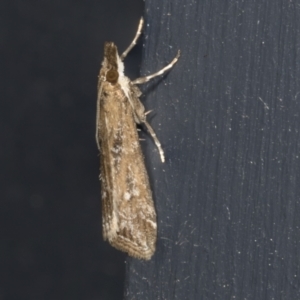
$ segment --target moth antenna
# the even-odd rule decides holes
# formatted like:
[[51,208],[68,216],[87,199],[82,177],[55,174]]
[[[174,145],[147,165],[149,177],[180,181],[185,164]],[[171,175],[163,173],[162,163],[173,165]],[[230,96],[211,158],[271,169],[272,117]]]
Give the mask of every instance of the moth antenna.
[[143,17],[141,17],[136,34],[133,40],[129,46],[127,48],[122,54],[120,57],[121,61],[123,61],[127,55],[136,44],[136,43],[142,32],[142,28],[143,28],[144,21]]

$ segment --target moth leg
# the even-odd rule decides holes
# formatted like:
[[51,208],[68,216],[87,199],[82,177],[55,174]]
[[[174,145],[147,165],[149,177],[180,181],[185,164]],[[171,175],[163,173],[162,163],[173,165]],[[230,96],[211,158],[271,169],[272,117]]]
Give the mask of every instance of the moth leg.
[[165,162],[164,152],[162,148],[161,144],[158,139],[153,129],[150,125],[146,120],[143,120],[143,122],[147,128],[154,141],[156,146],[158,149],[160,156],[162,162]]
[[178,60],[180,55],[180,50],[179,50],[175,58],[166,66],[164,68],[153,74],[148,76],[138,78],[132,81],[132,84],[141,84],[145,83],[154,78],[163,74],[173,67]]
[[123,61],[132,48],[136,45],[136,43],[142,32],[142,30],[144,22],[143,18],[141,18],[138,26],[137,32],[133,40],[126,50],[124,51],[120,57],[121,61]]
[[134,112],[133,117],[134,115],[134,119],[137,124],[145,124],[149,132],[153,139],[155,144],[158,149],[161,159],[162,163],[163,162],[165,161],[164,152],[163,152],[161,144],[158,139],[154,131],[148,122],[147,123],[146,116],[152,111],[145,112],[145,109],[138,97],[141,93],[139,89],[135,86],[133,85],[131,86],[132,90],[132,94],[133,93],[129,98],[129,102],[130,102]]

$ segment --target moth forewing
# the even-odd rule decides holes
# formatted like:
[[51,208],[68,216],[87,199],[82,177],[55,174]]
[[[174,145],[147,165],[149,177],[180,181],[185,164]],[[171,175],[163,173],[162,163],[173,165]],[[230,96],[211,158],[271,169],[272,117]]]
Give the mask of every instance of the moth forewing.
[[[101,182],[103,221],[103,237],[118,249],[123,251],[134,257],[148,260],[154,254],[157,234],[156,214],[151,191],[137,132],[136,123],[141,123],[145,125],[153,138],[158,148],[162,161],[164,161],[164,155],[161,145],[146,118],[145,109],[139,98],[142,92],[134,85],[148,81],[152,76],[139,78],[132,82],[124,74],[123,60],[134,45],[141,32],[143,21],[141,20],[138,31],[133,41],[120,58],[116,46],[112,43],[105,43],[104,50],[104,59],[99,73],[97,107],[96,134],[97,144],[100,150],[101,162]],[[154,75],[160,75],[173,66],[178,59],[178,55],[169,65]]]
[[101,152],[101,172],[102,194],[103,222],[103,236],[115,247],[126,252],[132,256],[144,259],[149,259],[153,254],[155,250],[156,234],[156,216],[148,179],[144,164],[135,123],[133,109],[123,90],[116,85],[114,86],[107,82],[103,82],[103,91],[100,102],[99,136]]
[[99,151],[100,149],[99,131],[100,109],[100,103],[102,94],[103,86],[103,78],[99,76],[98,87],[97,99],[96,114],[96,133],[95,138],[96,136],[96,141],[98,149]]

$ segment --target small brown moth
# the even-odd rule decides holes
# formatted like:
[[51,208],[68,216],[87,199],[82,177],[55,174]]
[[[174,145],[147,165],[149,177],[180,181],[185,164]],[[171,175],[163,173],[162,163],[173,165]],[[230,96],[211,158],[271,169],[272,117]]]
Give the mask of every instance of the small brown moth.
[[106,42],[104,48],[104,59],[99,73],[97,107],[96,128],[96,140],[101,158],[101,182],[103,221],[103,237],[110,242],[112,246],[136,258],[148,260],[154,254],[157,234],[156,214],[151,191],[137,132],[136,123],[145,125],[154,140],[160,154],[162,162],[164,162],[164,153],[154,131],[147,121],[144,107],[139,99],[141,92],[136,85],[144,83],[155,77],[163,74],[168,70],[172,68],[179,58],[179,52],[172,62],[159,71],[149,76],[139,78],[133,81],[124,75],[124,69],[123,60],[134,46],[141,33],[143,25],[143,19],[141,19],[135,36],[132,42],[120,57],[114,43]]

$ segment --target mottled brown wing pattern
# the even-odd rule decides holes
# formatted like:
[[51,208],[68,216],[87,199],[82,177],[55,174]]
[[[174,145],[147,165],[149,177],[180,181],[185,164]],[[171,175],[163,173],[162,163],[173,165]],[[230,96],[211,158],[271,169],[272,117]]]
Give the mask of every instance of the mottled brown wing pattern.
[[[126,252],[131,256],[144,259],[150,259],[155,250],[156,237],[157,233],[156,222],[156,215],[148,179],[138,138],[133,109],[128,98],[118,84],[112,85],[107,82],[103,82],[103,92],[100,99],[100,113],[98,122],[99,126],[98,130],[101,152],[101,176],[102,198],[103,220],[103,235],[112,245],[118,249]],[[130,96],[135,102],[140,100],[135,97],[134,91],[130,89]]]
[[154,131],[146,119],[146,115],[143,104],[138,100],[141,93],[136,85],[145,83],[154,78],[162,75],[173,67],[178,60],[180,53],[167,65],[156,73],[130,81],[124,74],[124,67],[123,60],[134,46],[142,31],[143,23],[143,18],[141,18],[136,35],[127,49],[119,56],[116,44],[107,41],[104,46],[104,57],[99,74],[97,108],[96,133],[96,140],[101,157],[101,174],[103,221],[103,233],[104,239],[109,241],[116,248],[126,252],[133,257],[144,259],[150,259],[155,250],[157,232],[156,215],[148,178],[145,168],[144,161],[140,146],[136,127],[136,123],[142,124],[146,127],[158,149],[161,161],[165,161],[164,151]]

